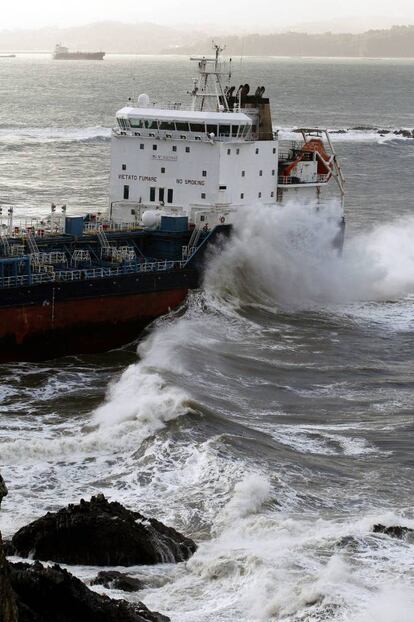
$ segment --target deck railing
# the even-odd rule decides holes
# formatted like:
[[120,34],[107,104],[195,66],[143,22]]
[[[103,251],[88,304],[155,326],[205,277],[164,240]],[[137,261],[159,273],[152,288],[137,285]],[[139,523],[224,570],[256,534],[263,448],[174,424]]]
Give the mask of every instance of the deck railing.
[[157,272],[162,272],[175,269],[182,269],[185,265],[185,261],[165,261],[144,262],[137,264],[114,267],[88,268],[72,270],[59,270],[46,273],[33,273],[30,275],[19,275],[0,278],[0,289],[21,287],[22,286],[35,285],[43,283],[75,281],[86,280],[101,279],[130,274],[135,274]]
[[325,183],[330,180],[330,175],[324,174],[317,175],[315,180],[309,182],[307,181],[303,181],[298,178],[294,176],[278,176],[278,185],[282,186],[287,185],[297,185],[320,184]]

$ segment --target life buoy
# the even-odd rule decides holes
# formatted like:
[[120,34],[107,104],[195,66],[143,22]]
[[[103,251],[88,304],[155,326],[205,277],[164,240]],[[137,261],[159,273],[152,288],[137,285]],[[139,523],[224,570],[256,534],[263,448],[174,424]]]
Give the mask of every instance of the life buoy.
[[223,215],[220,219],[220,223],[223,224],[224,224],[225,220],[225,218]]

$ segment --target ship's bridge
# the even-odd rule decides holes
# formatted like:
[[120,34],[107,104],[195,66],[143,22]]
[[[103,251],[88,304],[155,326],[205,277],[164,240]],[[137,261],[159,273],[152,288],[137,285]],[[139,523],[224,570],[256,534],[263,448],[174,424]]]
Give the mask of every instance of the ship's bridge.
[[220,112],[181,110],[177,109],[148,108],[123,107],[117,114],[118,128],[114,129],[117,133],[143,137],[180,139],[206,141],[250,141],[255,139],[256,127],[251,117],[242,112]]

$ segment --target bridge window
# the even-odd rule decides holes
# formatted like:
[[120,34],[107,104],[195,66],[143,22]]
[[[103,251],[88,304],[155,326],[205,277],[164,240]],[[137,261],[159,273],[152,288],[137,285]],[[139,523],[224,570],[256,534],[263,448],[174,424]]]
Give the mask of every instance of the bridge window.
[[163,121],[159,123],[159,129],[162,130],[174,131],[175,129],[175,123],[171,121]]
[[219,128],[219,132],[220,136],[229,137],[230,135],[230,126],[228,125],[220,125]]
[[159,202],[162,203],[164,202],[165,189],[163,188],[159,188]]
[[157,130],[158,128],[158,121],[156,120],[141,120],[141,125],[138,127],[140,127],[148,129],[153,129]]
[[129,198],[129,185],[124,185],[123,190],[123,198],[124,200],[128,200]]
[[205,131],[205,126],[204,124],[190,123],[190,128],[192,132],[197,133],[204,133]]
[[168,189],[167,194],[167,203],[173,203],[173,189]]
[[189,126],[188,122],[176,122],[176,127],[177,131],[184,131],[188,132],[189,130]]
[[216,136],[217,134],[217,125],[212,125],[208,124],[207,127],[207,131],[209,134],[214,133]]
[[156,188],[154,187],[150,187],[150,201],[153,202],[155,201],[156,192]]
[[239,126],[233,125],[232,128],[232,135],[233,137],[237,137],[239,130]]

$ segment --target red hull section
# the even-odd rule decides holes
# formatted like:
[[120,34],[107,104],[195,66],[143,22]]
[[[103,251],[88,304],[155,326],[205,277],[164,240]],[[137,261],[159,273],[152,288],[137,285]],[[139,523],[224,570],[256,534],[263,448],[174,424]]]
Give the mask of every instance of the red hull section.
[[0,362],[43,359],[53,356],[102,351],[121,345],[136,338],[143,327],[153,320],[179,305],[187,295],[188,289],[176,289],[167,291],[119,296],[109,296],[60,302],[55,304],[25,306],[4,308],[0,309]]

